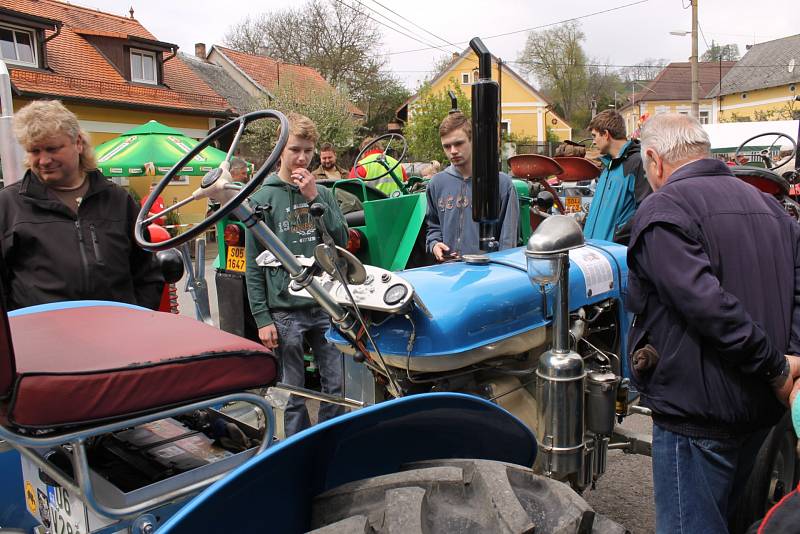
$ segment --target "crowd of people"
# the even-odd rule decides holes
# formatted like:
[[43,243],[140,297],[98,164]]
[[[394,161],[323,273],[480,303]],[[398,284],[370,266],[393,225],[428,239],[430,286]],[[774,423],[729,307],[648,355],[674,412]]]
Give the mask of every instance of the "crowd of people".
[[[693,117],[674,114],[655,115],[642,126],[640,140],[628,140],[621,115],[609,109],[594,117],[588,127],[601,156],[602,169],[584,229],[585,237],[628,244],[628,278],[626,306],[633,316],[629,343],[634,385],[653,415],[653,471],[658,532],[726,532],[758,451],[771,427],[783,416],[800,387],[800,227],[775,200],[733,176],[729,166],[711,156],[708,135]],[[92,148],[75,115],[56,101],[36,101],[21,109],[15,117],[15,135],[26,151],[28,169],[22,180],[0,191],[0,279],[7,310],[62,300],[101,299],[157,307],[163,282],[155,257],[133,242],[133,226],[139,208],[126,191],[97,172]],[[280,165],[249,200],[263,209],[264,221],[293,254],[310,256],[321,239],[310,213],[312,203],[325,205],[324,223],[338,246],[347,244],[347,226],[337,197],[316,180],[361,177],[391,197],[406,171],[387,177],[385,165],[394,165],[377,144],[349,172],[337,165],[335,149],[327,143],[320,146],[320,166],[309,171],[319,138],[315,124],[305,116],[288,115],[288,140],[280,155]],[[261,341],[279,357],[284,384],[304,386],[304,343],[310,344],[319,367],[323,391],[334,396],[343,393],[342,354],[324,338],[331,321],[317,304],[290,295],[288,274],[282,267],[260,267],[255,260],[265,250],[249,231],[246,236],[248,298]],[[458,112],[449,114],[438,127],[442,148],[451,165],[441,170],[434,161],[427,168],[426,250],[440,263],[480,252],[477,223],[472,220],[472,133],[470,120]],[[510,176],[499,174],[500,217],[494,237],[500,250],[518,246],[519,201]],[[293,396],[285,413],[287,437],[311,425],[303,399]],[[236,157],[230,163],[230,175],[242,183],[248,180],[248,163]],[[342,407],[325,403],[318,414],[320,422],[341,414]]]

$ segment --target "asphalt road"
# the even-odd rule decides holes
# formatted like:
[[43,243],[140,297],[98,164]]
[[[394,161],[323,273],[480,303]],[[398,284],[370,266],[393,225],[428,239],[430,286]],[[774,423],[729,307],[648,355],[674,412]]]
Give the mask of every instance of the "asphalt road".
[[[613,449],[609,454],[607,472],[599,479],[595,489],[587,489],[583,496],[596,511],[624,526],[635,534],[647,534],[655,531],[655,522],[652,477],[652,464],[649,457],[625,454]],[[213,257],[205,261],[205,271],[212,315],[215,324],[219,325],[216,291],[214,280]],[[195,317],[194,303],[190,295],[183,291],[186,277],[177,284],[178,290],[180,314]],[[652,426],[649,418],[636,415],[626,419],[622,426],[631,430],[650,435]],[[318,408],[317,403],[309,400],[309,408],[314,416]]]
[[[596,512],[600,513],[622,525],[635,534],[655,533],[655,520],[652,475],[652,463],[649,457],[627,454],[613,449],[609,454],[607,471],[598,481],[595,489],[589,489],[584,492],[583,496]],[[652,423],[649,417],[638,415],[627,417],[622,426],[627,429],[648,435],[652,435]]]

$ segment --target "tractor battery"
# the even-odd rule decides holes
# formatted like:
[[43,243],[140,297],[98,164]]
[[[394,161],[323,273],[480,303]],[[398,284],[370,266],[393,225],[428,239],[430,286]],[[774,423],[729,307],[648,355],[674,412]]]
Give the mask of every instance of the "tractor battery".
[[204,466],[229,457],[235,454],[215,444],[213,439],[173,418],[167,418],[108,435],[92,447],[90,457],[91,466],[121,490],[128,491],[139,488],[180,473]]

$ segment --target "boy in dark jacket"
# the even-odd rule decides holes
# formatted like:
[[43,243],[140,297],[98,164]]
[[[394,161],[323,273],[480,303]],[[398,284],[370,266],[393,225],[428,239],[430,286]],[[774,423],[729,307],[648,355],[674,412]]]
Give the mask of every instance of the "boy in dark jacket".
[[57,101],[33,101],[15,115],[14,132],[26,152],[26,164],[29,168],[22,180],[0,191],[0,274],[9,309],[69,300],[107,300],[136,304],[153,309],[158,309],[164,282],[159,265],[153,254],[140,248],[133,239],[134,225],[139,209],[132,197],[123,189],[105,178],[96,168],[93,150],[75,115]]
[[[266,347],[274,350],[282,366],[282,382],[299,387],[304,387],[304,337],[311,347],[320,371],[322,388],[325,393],[338,396],[342,394],[342,353],[325,340],[325,333],[330,326],[330,319],[315,302],[290,295],[288,289],[290,280],[288,272],[281,267],[260,267],[255,259],[265,250],[249,230],[246,234],[247,267],[246,276],[248,296],[251,310],[259,330],[259,338]],[[289,114],[289,138],[280,158],[280,170],[266,178],[264,185],[249,198],[252,205],[265,207],[263,220],[294,255],[310,257],[320,240],[308,207],[318,202],[326,206],[324,221],[336,244],[345,247],[347,240],[347,226],[333,194],[327,188],[316,184],[315,178],[307,168],[313,158],[315,144],[318,138],[316,127],[309,118],[295,114]],[[285,414],[285,433],[287,437],[311,426],[303,397],[292,396]],[[343,413],[343,407],[323,402],[319,412],[319,422],[324,421]]]

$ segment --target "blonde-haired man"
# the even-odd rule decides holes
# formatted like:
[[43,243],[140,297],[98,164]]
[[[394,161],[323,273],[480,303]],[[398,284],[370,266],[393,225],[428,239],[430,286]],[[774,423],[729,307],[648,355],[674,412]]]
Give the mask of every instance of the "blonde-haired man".
[[[325,339],[325,333],[330,326],[330,319],[315,302],[291,296],[288,291],[290,279],[287,271],[280,267],[263,268],[257,265],[256,258],[265,250],[249,230],[246,234],[247,265],[246,276],[248,297],[251,310],[259,330],[259,338],[266,347],[274,350],[282,366],[282,382],[295,386],[304,387],[304,339],[309,343],[319,368],[323,392],[334,395],[342,395],[342,354]],[[348,235],[346,223],[333,194],[326,188],[317,184],[308,167],[312,160],[318,136],[316,126],[309,118],[296,114],[288,114],[289,132],[288,140],[281,154],[279,171],[267,177],[262,188],[251,196],[251,203],[264,208],[264,221],[284,244],[296,255],[311,257],[319,239],[309,208],[314,203],[325,204],[326,210],[323,219],[335,242],[342,247],[346,245]],[[285,432],[287,437],[311,426],[304,399],[293,395],[285,414]],[[338,416],[344,411],[341,407],[324,403],[319,410],[319,422]]]
[[0,277],[9,309],[60,301],[95,299],[132,303],[154,309],[158,308],[164,281],[154,255],[137,246],[133,239],[133,228],[139,210],[134,200],[125,190],[109,181],[97,170],[93,150],[75,115],[57,101],[34,101],[21,109],[14,118],[15,135],[26,152],[27,171],[22,180],[0,191]]

